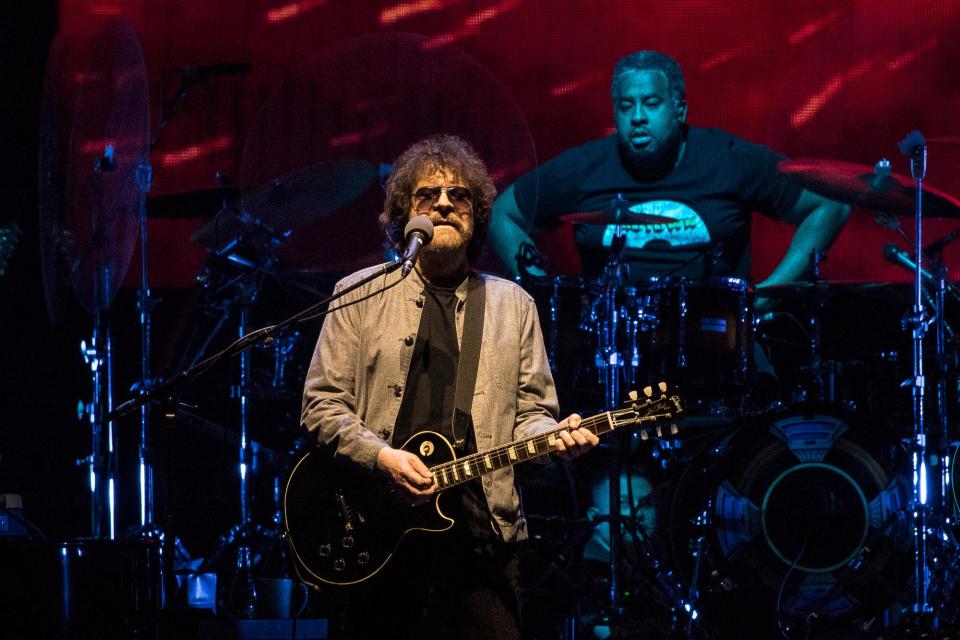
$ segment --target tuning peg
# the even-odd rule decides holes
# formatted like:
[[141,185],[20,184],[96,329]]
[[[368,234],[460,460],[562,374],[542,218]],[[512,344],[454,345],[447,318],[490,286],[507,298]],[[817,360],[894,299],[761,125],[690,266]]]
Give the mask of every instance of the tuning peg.
[[643,388],[643,392],[646,397],[650,398],[653,394],[653,390],[651,386],[647,386]]
[[658,387],[661,393],[665,393],[667,389],[668,385],[665,381],[661,381],[658,383]]
[[637,391],[633,390],[631,390],[628,394],[628,396],[631,401],[635,401],[638,399],[638,395]]
[[640,439],[644,441],[650,440],[649,439],[649,434],[647,430],[642,430],[640,433]]
[[670,427],[670,431],[671,435],[677,435],[679,431],[679,427],[675,424],[671,424]]

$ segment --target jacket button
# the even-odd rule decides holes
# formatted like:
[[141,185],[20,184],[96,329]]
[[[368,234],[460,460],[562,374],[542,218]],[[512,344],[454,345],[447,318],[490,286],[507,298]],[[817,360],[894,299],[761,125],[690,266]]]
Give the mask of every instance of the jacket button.
[[422,308],[424,305],[424,301],[422,298],[418,298],[415,302],[415,303],[418,308]]
[[414,343],[414,339],[412,335],[408,335],[404,340],[404,343],[408,346],[412,346]]

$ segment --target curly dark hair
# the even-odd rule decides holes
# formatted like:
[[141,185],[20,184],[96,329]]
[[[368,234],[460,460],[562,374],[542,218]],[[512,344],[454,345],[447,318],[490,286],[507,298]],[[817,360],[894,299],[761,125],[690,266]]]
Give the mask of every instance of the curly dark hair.
[[644,50],[632,53],[618,60],[613,70],[611,88],[611,95],[615,104],[619,98],[618,93],[618,84],[622,77],[628,73],[640,71],[659,71],[666,77],[671,93],[675,108],[679,109],[686,104],[685,81],[683,73],[678,63],[671,57],[659,51]]
[[420,140],[404,151],[394,163],[392,173],[385,185],[386,197],[379,221],[391,241],[402,250],[404,228],[407,222],[413,199],[413,188],[417,180],[424,175],[438,171],[448,172],[462,180],[473,196],[472,209],[474,229],[473,236],[467,251],[468,262],[473,263],[478,259],[487,237],[492,204],[497,192],[483,162],[470,144],[457,136],[446,134],[439,134]]

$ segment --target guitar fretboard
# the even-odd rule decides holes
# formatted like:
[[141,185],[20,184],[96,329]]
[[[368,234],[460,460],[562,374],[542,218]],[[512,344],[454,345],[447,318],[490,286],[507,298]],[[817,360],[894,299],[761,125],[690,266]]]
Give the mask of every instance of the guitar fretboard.
[[[438,490],[446,489],[466,482],[493,471],[547,455],[557,450],[560,441],[559,434],[563,429],[558,428],[487,450],[468,455],[430,468],[436,480]],[[579,426],[599,436],[620,427],[648,423],[660,423],[675,419],[683,409],[678,397],[671,396],[636,404],[628,408],[601,413],[582,420]],[[658,437],[663,435],[661,427],[641,430],[641,437],[646,438],[654,431]]]

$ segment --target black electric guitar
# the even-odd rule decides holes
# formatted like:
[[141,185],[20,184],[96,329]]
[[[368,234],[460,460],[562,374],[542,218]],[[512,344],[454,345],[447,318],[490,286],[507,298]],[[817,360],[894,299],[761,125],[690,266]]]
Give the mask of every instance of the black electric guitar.
[[[493,471],[546,455],[556,450],[559,429],[458,458],[448,440],[438,433],[422,430],[407,440],[401,448],[418,456],[429,467],[439,490],[430,502],[415,507],[385,480],[348,463],[337,462],[328,454],[312,451],[301,458],[289,475],[284,496],[284,522],[292,556],[300,579],[310,585],[348,585],[366,581],[386,565],[404,536],[413,531],[437,532],[449,529],[455,522],[440,509],[439,498],[443,491]],[[582,420],[580,427],[599,435],[624,427],[638,427],[641,439],[677,433],[676,422],[684,411],[679,396],[667,394],[667,384],[659,383],[659,396],[651,386],[644,389],[643,398],[633,391],[623,409],[604,412]]]

